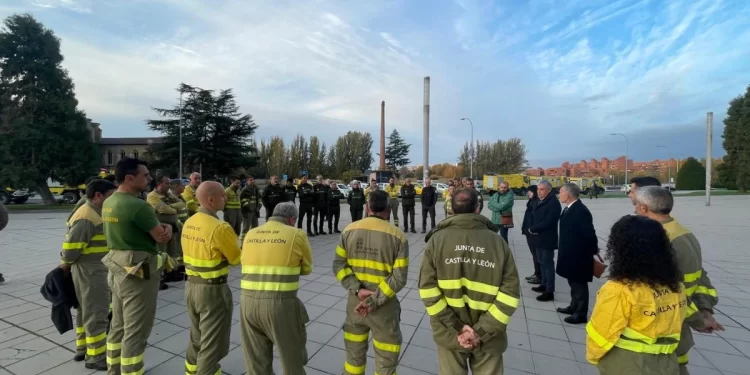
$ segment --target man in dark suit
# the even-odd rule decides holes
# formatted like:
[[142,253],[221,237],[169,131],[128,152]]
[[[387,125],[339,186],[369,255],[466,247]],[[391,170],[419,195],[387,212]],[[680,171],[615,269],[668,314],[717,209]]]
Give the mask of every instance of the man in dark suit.
[[579,200],[580,190],[577,184],[567,183],[560,188],[559,201],[565,207],[560,218],[559,249],[557,263],[557,274],[567,279],[571,290],[571,301],[570,306],[563,308],[557,308],[558,312],[571,315],[563,320],[571,324],[579,324],[587,322],[589,299],[588,283],[593,280],[593,256],[598,253],[598,240],[593,223],[592,215],[586,206]]
[[534,236],[538,258],[540,264],[542,280],[542,284],[536,287],[531,290],[542,294],[537,297],[538,301],[554,301],[555,279],[554,251],[558,248],[558,225],[561,209],[560,203],[555,195],[552,191],[552,186],[548,181],[542,180],[537,185],[537,192],[539,201],[534,209],[533,218],[531,223],[527,231],[529,235]]

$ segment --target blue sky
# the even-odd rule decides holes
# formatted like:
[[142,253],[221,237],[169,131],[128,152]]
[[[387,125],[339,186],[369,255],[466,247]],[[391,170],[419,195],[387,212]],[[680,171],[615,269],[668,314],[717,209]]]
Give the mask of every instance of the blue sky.
[[0,6],[0,18],[18,12],[30,12],[61,37],[65,64],[74,79],[81,108],[102,125],[105,137],[151,136],[144,119],[155,117],[150,108],[168,106],[177,102],[176,86],[181,82],[211,89],[234,88],[243,112],[251,113],[259,125],[258,137],[316,135],[329,143],[350,129],[379,133],[380,100],[386,100],[386,132],[398,129],[412,145],[412,164],[422,164],[422,132],[423,76],[432,76],[430,162],[455,162],[463,143],[470,138],[469,124],[458,119],[469,116],[474,123],[474,139],[491,140],[520,137],[527,147],[531,166],[552,167],[563,161],[624,155],[624,139],[608,135],[616,131],[628,135],[630,157],[639,161],[667,156],[657,145],[669,146],[674,156],[705,155],[705,114],[714,111],[714,155],[722,155],[721,136],[727,103],[750,83],[750,2],[742,0],[663,1],[659,0],[544,0],[514,1],[454,0],[305,1],[287,0],[4,0]]

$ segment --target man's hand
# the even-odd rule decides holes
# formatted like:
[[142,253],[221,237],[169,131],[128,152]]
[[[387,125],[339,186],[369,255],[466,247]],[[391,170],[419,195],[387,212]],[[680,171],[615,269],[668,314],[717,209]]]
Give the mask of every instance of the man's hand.
[[358,315],[365,317],[373,310],[365,301],[362,301],[355,307],[354,312]]
[[65,274],[69,274],[71,269],[71,268],[70,264],[65,263],[61,263],[63,264],[60,264],[59,268],[63,270]]
[[162,228],[163,227],[164,231],[160,237],[159,238],[159,242],[165,243],[169,241],[171,239],[172,235],[172,226],[169,224],[161,224]]
[[464,325],[461,332],[457,335],[457,339],[459,343],[463,348],[468,349],[472,349],[476,348],[479,344],[480,340],[475,331],[468,325]]
[[365,301],[369,296],[374,294],[374,292],[366,289],[360,289],[357,294],[357,298],[358,297],[360,301]]
[[716,331],[725,331],[724,326],[718,323],[715,319],[710,311],[702,310],[701,313],[706,328],[696,331],[703,333],[712,333]]

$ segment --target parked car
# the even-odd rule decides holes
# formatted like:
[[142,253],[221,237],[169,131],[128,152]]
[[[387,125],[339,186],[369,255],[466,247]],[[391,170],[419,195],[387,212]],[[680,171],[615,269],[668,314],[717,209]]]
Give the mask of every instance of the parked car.
[[4,190],[0,190],[0,204],[7,205],[11,203],[22,204],[26,202],[29,198],[34,196],[36,194],[33,192],[29,192],[28,189],[21,189],[5,188]]
[[341,191],[345,198],[349,198],[348,197],[351,191],[351,189],[350,187],[346,185],[341,183],[337,183],[337,185],[340,191]]
[[432,184],[436,187],[438,193],[441,194],[443,194],[446,189],[447,191],[449,187],[447,184],[443,183],[434,183],[436,184]]

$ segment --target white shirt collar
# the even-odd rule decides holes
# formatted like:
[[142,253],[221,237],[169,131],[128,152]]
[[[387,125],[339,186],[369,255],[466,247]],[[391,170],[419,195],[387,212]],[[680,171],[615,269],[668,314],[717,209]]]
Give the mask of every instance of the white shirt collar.
[[567,208],[570,208],[573,204],[579,200],[580,199],[575,199],[574,201],[569,203],[568,205],[567,203]]

